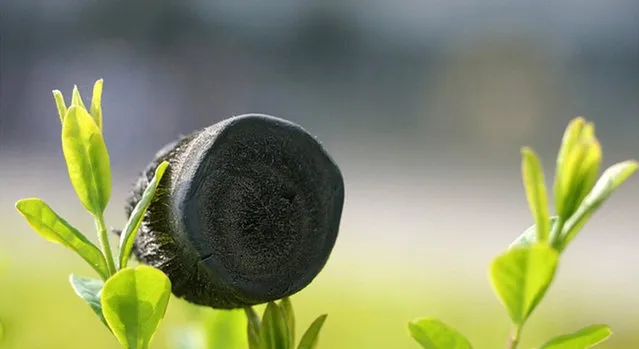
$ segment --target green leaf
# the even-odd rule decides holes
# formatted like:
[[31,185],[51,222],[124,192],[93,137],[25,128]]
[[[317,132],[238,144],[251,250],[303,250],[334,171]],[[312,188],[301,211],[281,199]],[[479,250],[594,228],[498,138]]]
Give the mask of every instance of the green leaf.
[[171,284],[169,279],[162,271],[146,265],[141,265],[135,268],[125,268],[115,274],[105,282],[101,297],[101,302],[105,319],[118,341],[127,349],[147,349],[166,311],[171,292]]
[[285,319],[281,308],[272,302],[269,302],[264,313],[262,321],[262,325],[259,332],[260,338],[260,349],[288,349],[291,347],[288,341],[289,337]]
[[559,215],[561,216],[565,210],[565,200],[569,187],[569,182],[571,178],[570,173],[572,164],[569,165],[567,160],[569,156],[573,156],[575,146],[578,142],[582,131],[585,125],[585,119],[581,117],[574,118],[566,128],[563,136],[562,143],[557,157],[554,187],[555,208]]
[[69,280],[74,291],[79,297],[86,301],[86,302],[99,318],[105,326],[109,327],[104,317],[100,300],[100,296],[104,283],[100,280],[91,278],[75,276],[74,274],[71,274]]
[[323,325],[327,318],[327,314],[323,314],[316,319],[309,327],[303,335],[298,346],[298,349],[313,349],[317,348],[317,345],[319,341],[319,335]]
[[[533,225],[526,229],[509,247],[509,249],[520,247],[527,247],[538,243],[537,236],[537,232],[536,225]],[[551,232],[557,222],[558,218],[557,216],[550,217],[549,228]]]
[[611,336],[612,332],[608,326],[604,325],[593,325],[584,328],[574,333],[557,337],[549,341],[540,347],[540,349],[588,349],[604,341]]
[[71,106],[76,106],[86,110],[86,108],[83,102],[76,84],[74,86],[72,94],[72,101]]
[[53,90],[52,92],[56,106],[58,110],[59,116],[61,123],[62,123],[67,112],[67,108],[62,94],[59,90]]
[[119,263],[118,270],[126,267],[129,259],[135,238],[138,232],[145,213],[155,196],[156,190],[163,176],[168,165],[168,162],[164,161],[157,168],[154,176],[144,191],[141,199],[135,207],[127,223],[120,236],[120,246],[118,259]]
[[448,326],[439,320],[430,318],[421,318],[410,322],[408,325],[410,335],[425,349],[472,349],[472,346],[468,340],[460,333],[454,329]]
[[98,79],[95,83],[93,89],[91,104],[90,111],[91,116],[93,117],[99,129],[103,129],[101,102],[103,86],[103,79]]
[[636,172],[639,167],[639,162],[630,160],[618,163],[610,167],[604,172],[591,191],[585,198],[577,210],[566,222],[563,228],[560,247],[560,251],[564,249],[572,240],[598,208],[605,202],[616,189]]
[[64,119],[62,129],[62,146],[71,182],[80,200],[88,211],[95,216],[101,215],[109,202],[111,191],[111,181],[110,162],[106,146],[100,130],[86,110],[80,107],[72,106],[68,111]]
[[544,244],[538,244],[525,248],[514,248],[494,259],[490,268],[490,275],[493,288],[506,308],[514,324],[521,327],[525,322],[545,294],[554,276],[558,261],[558,254],[555,250]]
[[537,241],[544,242],[548,240],[550,230],[549,225],[549,214],[547,200],[547,195],[542,165],[536,153],[531,148],[524,148],[522,151],[522,175],[527,198],[531,212],[534,218],[536,225]]
[[252,307],[245,307],[244,309],[247,320],[247,336],[249,344],[249,349],[260,349],[260,334],[259,336],[261,326],[259,317],[255,311]]
[[293,308],[292,303],[289,297],[286,297],[281,300],[280,305],[284,315],[286,322],[288,330],[290,347],[293,347],[295,343],[295,316]]
[[24,216],[28,223],[40,236],[49,241],[60,244],[65,247],[74,251],[98,272],[102,279],[106,279],[109,274],[107,265],[102,252],[81,233],[62,218],[40,199],[36,198],[28,198],[17,201],[15,205],[17,210]]
[[206,344],[201,348],[212,349],[216,349],[220,348],[229,349],[245,349],[248,344],[245,330],[247,323],[246,318],[241,310],[236,310],[208,309],[203,318],[203,324]]

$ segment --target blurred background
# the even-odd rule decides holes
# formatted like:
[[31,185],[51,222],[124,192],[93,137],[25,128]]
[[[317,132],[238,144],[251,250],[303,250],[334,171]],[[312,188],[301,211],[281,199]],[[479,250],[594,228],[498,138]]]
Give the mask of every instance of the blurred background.
[[[88,102],[95,79],[104,78],[104,127],[115,183],[106,223],[119,228],[126,222],[122,205],[130,187],[156,150],[176,137],[234,115],[252,112],[272,114],[301,124],[323,142],[344,172],[347,192],[339,240],[323,273],[306,289],[294,297],[300,332],[320,313],[329,313],[320,342],[320,348],[418,348],[407,335],[406,323],[417,316],[436,316],[461,331],[479,348],[503,348],[509,331],[508,316],[493,293],[487,276],[489,262],[532,223],[520,179],[520,146],[532,146],[543,159],[549,184],[561,135],[570,118],[581,115],[595,122],[604,153],[604,165],[639,156],[639,3],[635,0],[487,1],[383,1],[285,0],[151,1],[7,0],[0,1],[0,317],[5,336],[0,348],[115,348],[119,346],[85,304],[74,295],[67,282],[68,274],[93,275],[84,262],[69,252],[40,238],[13,209],[16,199],[39,196],[91,237],[94,228],[68,181],[59,140],[60,123],[50,90],[59,88],[69,99],[74,83]],[[523,348],[538,346],[548,338],[596,323],[610,324],[615,334],[602,348],[639,348],[639,179],[633,178],[596,214],[562,258],[557,278],[524,332]],[[175,297],[151,348],[174,348],[175,330],[189,322],[193,310]]]

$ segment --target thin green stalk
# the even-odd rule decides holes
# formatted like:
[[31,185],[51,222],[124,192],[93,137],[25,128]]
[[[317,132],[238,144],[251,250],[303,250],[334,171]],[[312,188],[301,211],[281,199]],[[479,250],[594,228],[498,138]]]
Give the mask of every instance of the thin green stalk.
[[516,349],[518,346],[520,340],[521,328],[520,326],[515,326],[512,334],[508,341],[508,343],[506,349]]
[[108,237],[107,229],[105,224],[103,215],[95,216],[95,221],[96,227],[98,231],[98,238],[102,249],[106,259],[107,264],[109,271],[109,276],[115,274],[116,269],[112,252]]
[[560,239],[562,230],[566,220],[561,217],[558,217],[550,233],[549,240],[549,245],[556,249],[560,246],[561,242]]

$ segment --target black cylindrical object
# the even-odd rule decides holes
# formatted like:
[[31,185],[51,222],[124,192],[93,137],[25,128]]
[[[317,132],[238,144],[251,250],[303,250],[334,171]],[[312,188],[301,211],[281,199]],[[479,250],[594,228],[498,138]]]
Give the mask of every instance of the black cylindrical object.
[[323,268],[334,246],[338,233],[344,198],[343,177],[338,167],[319,142],[300,126],[285,120],[262,114],[248,114],[230,118],[198,131],[168,145],[160,151],[138,180],[126,205],[127,217],[131,213],[160,163],[168,160],[169,166],[158,188],[155,198],[144,217],[133,251],[139,261],[160,269],[171,279],[173,294],[195,304],[227,309],[264,303],[292,295],[307,286]]

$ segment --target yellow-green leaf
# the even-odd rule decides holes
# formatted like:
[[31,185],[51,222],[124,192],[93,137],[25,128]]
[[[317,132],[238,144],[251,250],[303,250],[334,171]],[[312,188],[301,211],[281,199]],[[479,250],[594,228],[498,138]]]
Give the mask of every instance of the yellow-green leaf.
[[102,289],[101,300],[103,315],[116,338],[127,349],[147,349],[157,330],[165,314],[171,293],[171,284],[169,279],[162,271],[146,265],[141,265],[135,268],[126,268],[121,270],[106,281]]
[[586,349],[591,348],[600,343],[601,343],[611,336],[612,332],[608,326],[604,325],[591,325],[571,334],[563,335],[555,338],[549,341],[540,347],[540,349]]
[[316,349],[319,342],[319,335],[324,323],[325,323],[328,314],[323,314],[318,317],[309,327],[303,335],[298,346],[298,349]]
[[111,190],[111,176],[109,155],[101,132],[92,118],[84,108],[73,106],[69,108],[63,122],[62,133],[62,146],[71,182],[81,202],[89,212],[96,216],[101,215],[106,207],[110,198]]
[[639,168],[639,162],[633,160],[629,160],[615,164],[607,169],[596,183],[591,191],[584,199],[576,211],[566,222],[563,228],[560,250],[564,249],[568,244],[576,235],[596,210],[604,203],[617,188],[634,174]]
[[545,294],[554,277],[558,261],[558,253],[553,249],[545,244],[537,244],[532,246],[512,249],[494,259],[490,268],[490,274],[491,282],[495,291],[506,308],[514,324],[518,326],[522,326]]
[[409,334],[425,349],[472,349],[471,343],[459,332],[437,319],[427,318],[420,318],[409,323]]
[[59,90],[53,90],[52,93],[53,94],[55,103],[58,110],[59,116],[61,123],[62,123],[67,112],[67,108],[62,94]]
[[103,86],[103,79],[98,79],[94,84],[92,96],[90,113],[94,119],[99,129],[103,129],[102,113],[101,102]]
[[86,110],[86,108],[82,100],[81,96],[77,87],[77,85],[74,85],[73,91],[72,94],[72,101],[71,106],[76,106],[81,107],[81,108]]
[[119,269],[126,268],[131,252],[135,238],[137,234],[145,213],[155,196],[156,190],[161,180],[168,165],[168,162],[164,161],[156,168],[155,175],[145,189],[141,199],[135,207],[126,225],[121,234],[119,254],[118,258],[119,264]]
[[559,152],[557,157],[555,178],[554,185],[554,191],[555,205],[557,212],[563,212],[563,203],[564,191],[566,190],[564,180],[567,178],[564,173],[566,170],[566,162],[568,155],[572,153],[575,145],[578,141],[583,128],[585,124],[585,119],[582,117],[577,117],[571,121],[565,130]]
[[549,225],[549,214],[547,200],[547,191],[545,186],[543,169],[540,161],[536,153],[531,148],[524,148],[522,151],[522,175],[528,203],[536,224],[537,242],[544,242],[548,240],[550,230]]
[[58,215],[45,203],[41,199],[35,198],[21,199],[15,205],[17,209],[25,218],[30,226],[40,235],[47,240],[61,245],[74,251],[96,270],[103,279],[107,278],[109,274],[106,262],[102,252],[81,233]]

